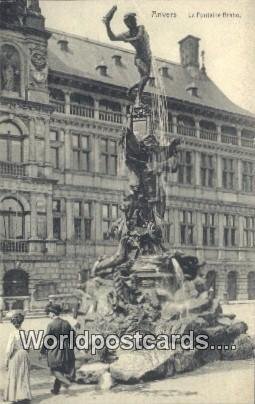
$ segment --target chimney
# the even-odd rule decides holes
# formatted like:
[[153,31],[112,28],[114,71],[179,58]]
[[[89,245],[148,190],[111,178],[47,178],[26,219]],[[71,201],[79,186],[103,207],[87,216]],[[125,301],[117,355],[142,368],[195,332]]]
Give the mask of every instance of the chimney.
[[180,50],[180,54],[181,62],[182,66],[188,70],[192,76],[198,74],[199,70],[199,44],[200,38],[190,35],[189,35],[180,41],[179,40]]

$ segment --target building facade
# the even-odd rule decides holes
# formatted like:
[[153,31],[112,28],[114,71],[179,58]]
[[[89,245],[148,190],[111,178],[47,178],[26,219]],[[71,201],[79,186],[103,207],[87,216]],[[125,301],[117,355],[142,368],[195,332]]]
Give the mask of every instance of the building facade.
[[[1,54],[0,79],[0,232],[0,293],[4,298],[6,308],[30,306],[34,308],[43,306],[49,295],[71,293],[80,279],[85,279],[96,257],[114,252],[117,244],[107,236],[111,225],[118,217],[123,194],[127,186],[127,179],[119,161],[120,149],[119,143],[129,102],[126,96],[127,87],[137,79],[132,52],[83,38],[55,31],[47,32],[40,10],[28,10],[22,20],[0,21],[0,50]],[[146,96],[150,101],[163,89],[167,101],[168,121],[165,134],[169,140],[177,135],[182,137],[179,172],[167,178],[167,208],[165,218],[165,244],[171,250],[180,249],[205,261],[208,280],[219,297],[231,300],[255,299],[255,176],[255,116],[232,103],[208,77],[204,65],[199,63],[199,39],[190,35],[179,42],[181,62],[176,64],[160,59],[155,60],[156,70],[146,89]]]

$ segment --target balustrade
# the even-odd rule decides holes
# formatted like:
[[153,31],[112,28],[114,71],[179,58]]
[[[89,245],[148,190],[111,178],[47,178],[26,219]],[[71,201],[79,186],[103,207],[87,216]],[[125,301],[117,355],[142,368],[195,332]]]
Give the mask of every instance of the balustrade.
[[80,116],[88,118],[94,118],[94,114],[95,112],[94,108],[86,106],[79,104],[70,104],[70,114],[73,115]]
[[25,176],[25,168],[23,164],[11,162],[0,161],[0,174],[10,175],[19,176]]
[[28,241],[24,240],[1,240],[0,243],[0,251],[4,253],[18,252],[19,253],[27,253],[28,251]]
[[190,127],[182,125],[177,125],[177,133],[181,135],[195,137],[196,135],[196,128],[194,127]]

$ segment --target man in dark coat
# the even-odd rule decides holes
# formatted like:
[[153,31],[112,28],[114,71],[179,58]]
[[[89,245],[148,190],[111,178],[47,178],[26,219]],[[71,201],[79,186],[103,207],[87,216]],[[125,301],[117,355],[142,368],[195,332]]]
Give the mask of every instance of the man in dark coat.
[[[58,343],[55,349],[46,349],[44,345],[42,346],[41,351],[42,355],[46,354],[47,356],[48,365],[52,373],[55,377],[54,385],[52,391],[51,389],[52,394],[58,394],[62,384],[65,388],[69,388],[71,384],[75,377],[75,357],[73,347],[70,347],[70,331],[74,332],[69,322],[59,317],[61,311],[61,307],[56,304],[51,304],[46,307],[46,312],[52,320],[48,325],[46,335],[56,336]],[[60,335],[68,336],[66,337],[63,343],[63,349],[60,349]],[[75,335],[74,338],[75,341]]]

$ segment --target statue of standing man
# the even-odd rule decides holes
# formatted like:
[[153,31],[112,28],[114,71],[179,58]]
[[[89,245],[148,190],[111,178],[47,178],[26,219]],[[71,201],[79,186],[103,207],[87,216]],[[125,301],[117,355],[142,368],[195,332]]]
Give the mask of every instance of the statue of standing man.
[[135,64],[137,68],[140,75],[140,80],[128,89],[128,95],[130,96],[133,90],[137,89],[138,93],[137,94],[136,104],[139,105],[141,104],[141,99],[143,91],[148,81],[150,76],[152,57],[151,51],[150,47],[149,36],[145,29],[143,25],[137,25],[136,17],[136,13],[129,13],[124,16],[124,22],[128,28],[128,31],[118,35],[114,34],[110,26],[111,21],[117,9],[117,6],[113,6],[111,10],[107,13],[103,19],[104,24],[105,23],[109,39],[113,41],[121,41],[129,43],[134,47],[136,51],[135,58]]

